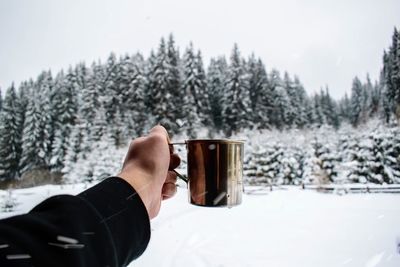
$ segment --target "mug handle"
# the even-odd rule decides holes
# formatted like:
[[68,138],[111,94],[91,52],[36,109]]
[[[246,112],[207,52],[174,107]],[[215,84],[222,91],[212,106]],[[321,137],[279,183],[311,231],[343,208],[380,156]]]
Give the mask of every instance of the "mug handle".
[[177,175],[177,177],[181,179],[187,184],[188,183],[188,179],[179,173],[175,170],[171,170]]
[[[185,182],[187,185],[188,183],[188,178],[187,178],[179,173],[175,170],[172,170],[177,176],[179,178]],[[168,144],[172,146],[177,145],[186,145],[186,142],[172,142],[174,143],[170,143]]]

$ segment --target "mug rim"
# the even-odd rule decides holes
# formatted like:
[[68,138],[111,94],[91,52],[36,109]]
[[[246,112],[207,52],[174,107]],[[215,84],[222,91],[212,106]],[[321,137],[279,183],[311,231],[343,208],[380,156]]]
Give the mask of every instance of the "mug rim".
[[245,142],[244,140],[240,140],[222,139],[189,139],[184,141],[186,142],[184,143],[210,143],[235,144],[244,144]]

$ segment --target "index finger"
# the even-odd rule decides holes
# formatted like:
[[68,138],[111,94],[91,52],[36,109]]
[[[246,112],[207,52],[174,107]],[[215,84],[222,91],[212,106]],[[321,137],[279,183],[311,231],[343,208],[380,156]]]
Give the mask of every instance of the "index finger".
[[165,136],[168,143],[170,142],[169,136],[167,131],[163,126],[159,125],[158,125],[154,127],[150,130],[149,135],[156,134],[161,134]]

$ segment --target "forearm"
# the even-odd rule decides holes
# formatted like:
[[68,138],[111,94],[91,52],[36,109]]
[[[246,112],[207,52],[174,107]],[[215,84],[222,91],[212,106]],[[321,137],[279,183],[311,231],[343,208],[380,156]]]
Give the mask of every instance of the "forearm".
[[[0,245],[7,245],[0,249],[0,266],[24,266],[23,264],[39,266],[124,266],[142,254],[148,243],[150,236],[150,226],[149,219],[146,209],[136,191],[126,182],[119,178],[110,178],[76,196],[56,196],[44,201],[27,214],[9,218],[0,221]],[[25,255],[25,259],[11,259],[6,255]]]

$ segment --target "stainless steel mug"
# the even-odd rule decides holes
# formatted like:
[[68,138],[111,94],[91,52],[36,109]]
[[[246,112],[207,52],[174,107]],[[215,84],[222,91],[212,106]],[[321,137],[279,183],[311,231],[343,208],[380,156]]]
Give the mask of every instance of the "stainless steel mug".
[[204,139],[194,139],[185,141],[187,152],[187,169],[188,183],[189,201],[191,204],[208,207],[229,207],[238,205],[242,203],[243,181],[243,171],[244,141]]

